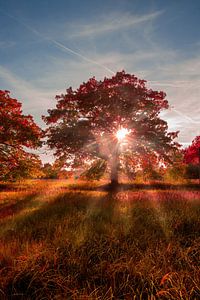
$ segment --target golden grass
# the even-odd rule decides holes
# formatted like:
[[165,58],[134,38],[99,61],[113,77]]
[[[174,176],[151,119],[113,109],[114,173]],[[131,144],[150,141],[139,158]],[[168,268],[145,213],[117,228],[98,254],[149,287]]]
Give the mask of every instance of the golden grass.
[[102,299],[106,300],[115,299],[175,299],[200,299],[200,192],[197,186],[175,186],[171,189],[162,186],[154,188],[150,186],[121,186],[119,190],[112,191],[98,183],[90,183],[66,181],[46,181],[30,181],[14,184],[4,185],[0,193],[0,299],[85,299]]

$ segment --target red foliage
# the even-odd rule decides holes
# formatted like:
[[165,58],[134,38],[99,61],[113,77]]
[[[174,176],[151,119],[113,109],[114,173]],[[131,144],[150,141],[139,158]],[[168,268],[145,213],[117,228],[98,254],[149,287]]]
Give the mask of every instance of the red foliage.
[[184,160],[187,164],[192,163],[192,164],[196,164],[200,163],[200,136],[197,136],[192,142],[192,143],[189,147],[185,149],[184,154]]
[[24,150],[24,147],[33,148],[37,148],[40,144],[40,139],[42,132],[40,128],[36,124],[33,119],[31,115],[26,116],[22,114],[22,104],[15,99],[10,97],[9,91],[4,91],[0,90],[0,160],[1,172],[6,169],[10,170],[10,169],[18,164],[19,160],[25,157],[26,153]]
[[167,133],[167,122],[158,117],[162,109],[169,109],[168,101],[165,99],[166,95],[163,91],[154,91],[146,87],[146,81],[138,79],[136,76],[123,72],[117,72],[112,78],[106,78],[102,81],[98,81],[94,77],[85,82],[76,90],[70,88],[66,90],[66,94],[56,95],[57,104],[55,109],[48,110],[49,115],[43,118],[49,127],[47,131],[48,143],[51,149],[56,149],[56,156],[65,157],[71,159],[75,157],[81,160],[87,157],[100,157],[106,160],[110,160],[113,154],[113,150],[116,146],[116,139],[115,135],[119,128],[127,128],[129,132],[128,136],[129,142],[126,149],[138,162],[146,156],[150,157],[150,153],[154,153],[154,155],[159,161],[159,158],[169,161],[170,153],[177,149],[178,145],[174,140],[178,133],[176,132]]

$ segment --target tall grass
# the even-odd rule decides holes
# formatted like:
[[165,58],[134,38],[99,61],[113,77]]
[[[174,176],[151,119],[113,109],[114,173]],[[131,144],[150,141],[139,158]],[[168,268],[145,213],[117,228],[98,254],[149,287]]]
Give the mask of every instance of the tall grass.
[[113,299],[200,299],[200,191],[195,188],[176,186],[171,189],[146,186],[125,186],[115,191],[100,187],[96,184],[82,183],[73,184],[62,181],[31,181],[19,184],[15,184],[3,187],[0,194],[0,299],[102,299],[106,300]]

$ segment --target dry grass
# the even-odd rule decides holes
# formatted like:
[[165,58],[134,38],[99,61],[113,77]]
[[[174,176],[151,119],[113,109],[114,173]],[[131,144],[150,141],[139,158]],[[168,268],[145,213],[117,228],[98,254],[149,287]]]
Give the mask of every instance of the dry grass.
[[63,181],[30,181],[19,184],[0,185],[0,299],[61,299],[102,299],[106,300],[115,299],[175,299],[200,299],[200,192],[196,186],[154,186],[146,185],[137,186],[125,185],[114,191],[100,187],[95,183],[81,183],[73,184]]

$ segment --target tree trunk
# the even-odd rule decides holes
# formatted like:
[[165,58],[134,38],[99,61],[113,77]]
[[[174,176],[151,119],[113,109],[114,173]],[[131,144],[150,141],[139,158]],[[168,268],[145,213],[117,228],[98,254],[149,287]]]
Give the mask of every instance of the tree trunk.
[[113,186],[117,186],[119,184],[118,177],[119,160],[119,155],[117,147],[116,150],[115,150],[111,159],[111,177],[110,175],[111,181],[111,185]]

